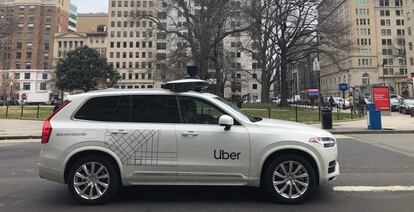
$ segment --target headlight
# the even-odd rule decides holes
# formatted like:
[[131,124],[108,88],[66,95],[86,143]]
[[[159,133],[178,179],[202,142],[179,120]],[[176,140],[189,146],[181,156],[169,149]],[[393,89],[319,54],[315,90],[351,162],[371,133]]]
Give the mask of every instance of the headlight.
[[314,138],[310,138],[309,142],[312,143],[316,143],[321,145],[326,148],[334,147],[336,143],[336,142],[335,138],[327,137],[312,137]]

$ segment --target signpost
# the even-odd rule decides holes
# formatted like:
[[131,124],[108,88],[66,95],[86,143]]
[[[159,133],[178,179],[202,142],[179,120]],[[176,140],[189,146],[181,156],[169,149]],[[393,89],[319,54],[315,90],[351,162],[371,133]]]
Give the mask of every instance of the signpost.
[[343,92],[343,98],[345,102],[345,90],[346,92],[349,88],[348,84],[346,83],[343,83],[339,84],[339,90]]
[[375,103],[376,109],[377,110],[386,111],[390,111],[390,94],[389,87],[385,86],[374,86],[373,88],[372,86],[372,91],[373,103]]

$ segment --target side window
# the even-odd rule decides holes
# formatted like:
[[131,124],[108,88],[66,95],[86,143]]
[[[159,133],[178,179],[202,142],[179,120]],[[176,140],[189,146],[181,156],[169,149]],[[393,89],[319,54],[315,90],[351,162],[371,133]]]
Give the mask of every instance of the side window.
[[74,118],[83,120],[102,121],[127,122],[129,121],[130,111],[130,100],[129,96],[111,96],[109,97],[99,97],[88,100],[78,111],[75,115]]
[[218,124],[218,120],[220,116],[226,114],[222,110],[210,103],[206,101],[199,99],[191,97],[178,97],[180,111],[182,123],[203,124]]
[[137,95],[132,97],[132,121],[135,122],[158,123],[178,123],[180,122],[178,110],[178,107],[175,96],[155,95]]

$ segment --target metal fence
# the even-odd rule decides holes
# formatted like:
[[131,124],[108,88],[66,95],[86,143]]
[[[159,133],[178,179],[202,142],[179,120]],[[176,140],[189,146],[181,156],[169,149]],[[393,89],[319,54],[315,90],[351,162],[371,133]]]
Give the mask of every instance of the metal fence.
[[14,106],[7,105],[3,106],[0,106],[0,118],[11,119],[29,119],[42,120],[48,117],[53,111],[54,106],[42,105],[22,105]]
[[[288,107],[277,107],[274,105],[268,105],[259,104],[257,105],[250,105],[247,107],[243,107],[242,110],[252,116],[265,118],[269,118],[285,120],[308,123],[320,122],[321,118],[321,112],[318,106],[291,105]],[[42,105],[30,105],[10,106],[6,105],[4,106],[0,106],[0,118],[11,119],[24,119],[43,120],[49,116],[53,111],[54,106]],[[333,121],[341,121],[364,117],[365,110],[360,109],[355,111],[347,110],[343,110],[339,108],[333,108],[332,115]]]

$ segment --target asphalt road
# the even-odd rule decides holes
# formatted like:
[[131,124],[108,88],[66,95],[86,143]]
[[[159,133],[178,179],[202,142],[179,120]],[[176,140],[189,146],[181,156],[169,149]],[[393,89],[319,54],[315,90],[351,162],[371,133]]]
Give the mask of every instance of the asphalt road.
[[[281,205],[273,203],[257,188],[228,187],[172,186],[131,187],[123,189],[116,198],[108,204],[100,206],[79,206],[70,196],[66,186],[43,180],[38,177],[36,165],[40,144],[36,143],[10,142],[11,143],[0,142],[0,211],[110,211],[280,211],[284,210],[295,211],[336,211],[414,211],[414,191],[400,191],[401,189],[414,187],[414,142],[413,135],[358,135],[351,138],[344,137],[339,139],[340,161],[342,174],[333,185],[333,188],[318,189],[312,197],[305,203],[301,205]],[[334,191],[343,186],[357,190],[363,186],[371,186],[375,188],[383,186],[400,186],[394,191]]]

